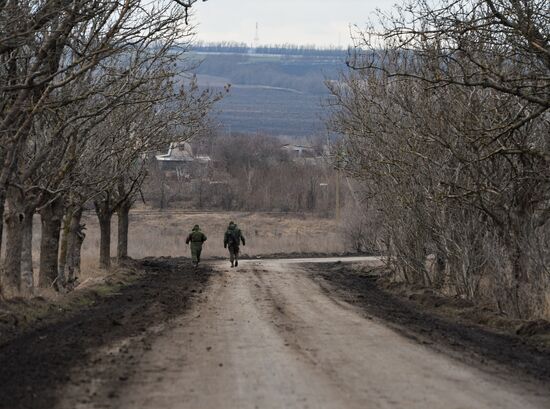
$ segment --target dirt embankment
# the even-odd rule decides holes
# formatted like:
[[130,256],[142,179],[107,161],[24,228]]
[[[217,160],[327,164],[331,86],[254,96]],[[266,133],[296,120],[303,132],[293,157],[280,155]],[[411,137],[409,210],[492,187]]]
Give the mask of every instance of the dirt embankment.
[[[162,328],[170,319],[183,313],[191,304],[196,294],[202,292],[213,271],[207,267],[201,267],[198,272],[193,271],[187,260],[175,258],[160,259],[146,259],[135,264],[137,276],[126,284],[119,281],[107,284],[98,289],[91,289],[81,294],[71,296],[72,300],[57,307],[37,300],[38,316],[26,323],[5,322],[0,337],[0,408],[13,409],[18,408],[49,409],[55,407],[61,393],[72,383],[82,383],[84,379],[98,379],[81,397],[83,403],[103,394],[107,399],[115,396],[118,386],[128,378],[132,365],[128,365],[140,351],[146,350]],[[98,358],[97,351],[114,345],[120,346]],[[88,365],[94,359],[104,360]],[[101,379],[109,380],[102,385]],[[26,312],[32,311],[26,306]]]
[[444,297],[426,289],[413,289],[409,287],[392,284],[380,276],[381,270],[362,271],[340,263],[336,263],[321,270],[309,269],[312,275],[329,294],[335,294],[346,301],[359,307],[369,316],[379,318],[403,335],[443,352],[467,363],[483,367],[489,371],[497,373],[501,371],[536,378],[545,382],[550,381],[550,327],[546,321],[526,322],[499,316],[494,312],[482,307],[476,306],[464,300]]

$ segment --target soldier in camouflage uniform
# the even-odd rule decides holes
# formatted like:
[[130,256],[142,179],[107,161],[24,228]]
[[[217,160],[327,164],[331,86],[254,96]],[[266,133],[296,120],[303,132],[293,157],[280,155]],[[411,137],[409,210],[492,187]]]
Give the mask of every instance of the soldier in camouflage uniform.
[[231,267],[235,267],[238,266],[238,260],[240,243],[242,242],[243,246],[245,245],[245,240],[244,236],[241,231],[234,222],[231,221],[229,224],[224,236],[224,248],[228,248],[230,256]]
[[206,235],[201,231],[199,225],[195,225],[193,228],[191,233],[187,236],[186,240],[186,244],[190,244],[191,251],[193,264],[195,268],[198,267],[200,260],[201,253],[203,244],[207,239]]

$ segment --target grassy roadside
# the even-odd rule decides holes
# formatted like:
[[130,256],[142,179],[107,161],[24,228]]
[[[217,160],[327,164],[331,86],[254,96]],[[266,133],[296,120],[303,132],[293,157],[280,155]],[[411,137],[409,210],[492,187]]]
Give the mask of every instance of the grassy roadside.
[[492,306],[475,304],[459,297],[451,297],[438,293],[432,289],[419,286],[413,286],[402,283],[392,282],[383,269],[370,269],[359,273],[376,280],[378,286],[390,293],[410,302],[417,308],[446,319],[466,325],[474,325],[494,332],[518,337],[536,347],[550,351],[550,321],[542,319],[534,320],[523,320],[508,316],[500,312]]
[[64,294],[52,294],[48,292],[43,296],[37,296],[30,298],[19,298],[0,301],[0,346],[27,331],[39,326],[44,326],[69,317],[106,299],[119,293],[121,289],[134,283],[144,276],[145,271],[139,268],[139,262],[132,260],[128,260],[123,263],[114,267],[103,276],[98,278],[93,284],[77,287],[74,291]]
[[100,284],[55,300],[35,308],[33,304],[23,307],[11,305],[17,317],[27,314],[27,321],[7,326],[12,330],[0,344],[0,409],[52,409],[72,391],[78,390],[67,409],[102,402],[103,407],[108,407],[120,386],[135,370],[136,364],[162,330],[169,327],[175,318],[185,314],[202,294],[214,272],[207,266],[194,270],[186,258],[163,258],[148,258],[133,262],[127,267],[116,270]]
[[443,318],[467,325],[474,325],[495,332],[517,337],[538,348],[550,351],[550,322],[544,319],[532,320],[524,320],[506,316],[488,305],[476,305],[460,298],[448,297],[437,293],[430,289],[410,287],[388,283],[382,280],[381,284],[388,291],[409,301],[419,308],[423,309]]
[[486,306],[475,305],[459,298],[447,297],[425,288],[408,286],[401,283],[392,283],[382,269],[370,267],[350,266],[339,262],[329,265],[324,265],[322,270],[310,270],[312,276],[330,296],[343,300],[358,307],[367,317],[379,319],[400,334],[419,343],[497,375],[506,374],[515,378],[521,374],[546,382],[550,382],[550,322],[542,320],[533,321],[519,320],[504,316]]

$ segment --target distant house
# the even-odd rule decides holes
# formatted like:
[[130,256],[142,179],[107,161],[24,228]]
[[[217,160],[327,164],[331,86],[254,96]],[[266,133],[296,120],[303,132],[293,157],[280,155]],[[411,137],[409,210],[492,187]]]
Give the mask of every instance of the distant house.
[[300,145],[292,144],[286,144],[281,147],[281,149],[288,152],[291,156],[296,157],[314,157],[316,156],[315,149],[311,146]]
[[171,176],[173,173],[179,179],[190,179],[203,174],[205,170],[211,162],[211,158],[206,155],[194,155],[191,145],[186,142],[184,143],[171,143],[167,153],[165,154],[156,155],[156,159],[161,171],[164,171],[167,176]]

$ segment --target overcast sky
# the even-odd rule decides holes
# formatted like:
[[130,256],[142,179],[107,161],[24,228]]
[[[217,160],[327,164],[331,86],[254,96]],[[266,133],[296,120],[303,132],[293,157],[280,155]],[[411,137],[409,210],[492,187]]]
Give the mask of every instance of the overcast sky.
[[306,45],[313,44],[322,46],[333,45],[347,46],[349,42],[349,24],[364,25],[373,11],[377,9],[389,9],[397,1],[393,0],[239,0],[235,1],[225,0],[209,0],[205,2],[196,2],[193,20],[197,27],[197,39],[209,42],[230,41],[250,43],[254,40],[256,21],[259,25],[259,38],[261,44],[277,44],[288,43]]

